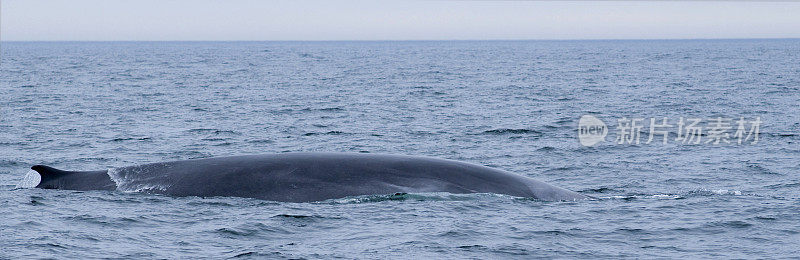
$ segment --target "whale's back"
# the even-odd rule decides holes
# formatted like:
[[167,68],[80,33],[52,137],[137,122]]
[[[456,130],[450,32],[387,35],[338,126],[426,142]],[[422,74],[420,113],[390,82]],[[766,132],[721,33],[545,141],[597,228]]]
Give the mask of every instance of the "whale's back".
[[462,162],[425,157],[390,155],[338,153],[288,153],[281,154],[223,157],[148,164],[114,169],[108,172],[120,190],[153,192],[177,196],[232,196],[296,202],[314,201],[360,195],[431,192],[470,193],[496,193],[524,197],[532,197],[545,200],[570,200],[586,198],[582,195],[543,183],[526,177],[487,167]]

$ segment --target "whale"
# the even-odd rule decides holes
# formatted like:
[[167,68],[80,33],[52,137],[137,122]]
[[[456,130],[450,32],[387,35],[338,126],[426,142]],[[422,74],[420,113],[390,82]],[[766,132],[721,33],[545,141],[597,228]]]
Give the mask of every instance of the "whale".
[[311,202],[365,195],[382,195],[443,192],[456,194],[477,193],[491,193],[530,198],[547,201],[571,201],[591,198],[585,195],[544,183],[525,176],[498,169],[460,161],[419,156],[361,153],[279,153],[273,154],[218,157],[154,163],[92,171],[66,171],[43,165],[32,166],[31,170],[25,180],[36,179],[28,186],[43,189],[57,189],[82,191],[99,190],[152,193],[178,197],[190,196],[207,197],[241,197],[283,202]]

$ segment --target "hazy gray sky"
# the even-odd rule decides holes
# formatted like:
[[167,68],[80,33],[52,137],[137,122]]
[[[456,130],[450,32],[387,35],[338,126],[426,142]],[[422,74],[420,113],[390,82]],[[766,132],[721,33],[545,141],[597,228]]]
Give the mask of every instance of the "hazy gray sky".
[[430,40],[467,39],[638,39],[665,38],[800,38],[800,2],[692,1],[495,1],[399,1],[305,0],[283,1],[221,0],[2,0],[0,35],[4,41],[29,40]]

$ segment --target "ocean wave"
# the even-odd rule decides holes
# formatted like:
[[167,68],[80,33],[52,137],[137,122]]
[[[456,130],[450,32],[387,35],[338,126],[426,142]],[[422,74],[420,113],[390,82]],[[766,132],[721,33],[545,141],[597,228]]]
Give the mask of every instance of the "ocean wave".
[[718,189],[697,189],[679,193],[666,193],[644,194],[631,194],[607,196],[598,198],[603,199],[615,199],[626,200],[649,199],[660,199],[675,200],[684,199],[688,197],[693,197],[698,196],[702,197],[717,196],[731,196],[752,195],[756,194],[744,194],[740,191],[736,190]]
[[344,132],[340,131],[330,131],[326,132],[309,132],[302,135],[304,136],[308,136],[325,135],[338,135],[345,134]]
[[543,133],[541,132],[536,130],[528,129],[519,129],[505,128],[501,128],[499,129],[495,129],[484,131],[483,134],[499,135],[512,134],[525,134],[540,135]]
[[372,195],[354,196],[336,199],[325,200],[325,201],[314,203],[333,204],[349,204],[372,203],[391,201],[466,201],[492,198],[494,199],[499,198],[518,199],[519,197],[490,193],[452,194],[454,193],[440,192],[436,192],[434,193],[398,193],[387,195]]

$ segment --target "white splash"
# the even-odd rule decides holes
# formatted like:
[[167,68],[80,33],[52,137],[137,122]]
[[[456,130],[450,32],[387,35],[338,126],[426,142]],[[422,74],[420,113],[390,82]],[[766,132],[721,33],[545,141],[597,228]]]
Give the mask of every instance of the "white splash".
[[110,168],[107,170],[107,174],[111,180],[115,183],[118,189],[120,189],[119,188],[121,184],[121,178],[117,176],[119,176],[117,168]]
[[736,195],[734,196],[742,195],[741,191],[735,190],[719,189],[717,190],[711,190],[712,193],[719,195]]
[[41,178],[41,177],[39,173],[33,170],[29,170],[21,181],[17,184],[16,188],[33,188],[40,184]]
[[656,194],[651,196],[651,197],[657,199],[681,199],[682,197],[682,196],[675,194]]
[[112,168],[108,169],[107,173],[109,177],[116,185],[118,191],[127,192],[151,192],[166,191],[171,185],[164,182],[157,177],[148,176],[140,174],[139,169],[131,167],[127,167],[125,168]]

